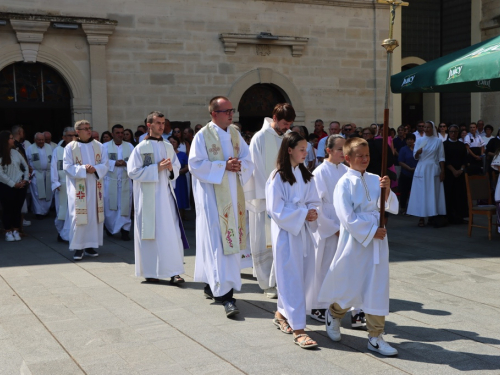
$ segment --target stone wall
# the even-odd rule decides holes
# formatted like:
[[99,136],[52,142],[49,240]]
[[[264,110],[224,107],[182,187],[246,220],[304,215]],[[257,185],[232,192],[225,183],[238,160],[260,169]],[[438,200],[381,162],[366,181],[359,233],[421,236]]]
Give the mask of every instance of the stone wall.
[[[241,77],[258,68],[270,69],[286,79],[290,87],[294,87],[302,102],[304,123],[310,128],[317,117],[326,121],[355,122],[359,127],[383,120],[386,56],[380,42],[388,36],[388,8],[373,9],[371,1],[353,1],[351,8],[346,1],[305,1],[301,2],[245,1],[196,1],[192,0],[142,1],[125,0],[118,3],[113,1],[89,0],[82,6],[70,1],[40,0],[6,0],[0,6],[0,11],[84,17],[96,17],[117,20],[118,24],[106,46],[106,63],[108,126],[118,122],[133,127],[142,122],[149,111],[157,109],[164,111],[171,120],[203,123],[208,120],[207,103],[214,95],[228,95]],[[90,73],[89,48],[82,30],[63,31],[49,28],[41,43],[73,60],[83,76],[88,78]],[[290,46],[272,46],[263,53],[253,45],[239,43],[234,54],[226,54],[219,38],[220,33],[256,34],[267,31],[275,35],[309,38],[301,56],[294,57]],[[14,42],[11,37],[0,40],[0,46]],[[10,33],[9,26],[5,26],[0,32]]]

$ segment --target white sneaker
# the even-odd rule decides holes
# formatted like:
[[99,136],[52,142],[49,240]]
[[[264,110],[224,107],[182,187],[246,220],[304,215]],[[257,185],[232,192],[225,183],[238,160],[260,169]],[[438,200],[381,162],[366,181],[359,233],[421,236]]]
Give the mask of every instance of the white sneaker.
[[5,240],[8,242],[12,242],[16,240],[15,239],[13,235],[12,231],[8,231],[10,232],[6,232],[5,236]]
[[12,233],[13,236],[16,241],[20,241],[21,239],[21,237],[18,231],[16,230],[15,229]]
[[264,290],[264,294],[265,294],[267,298],[273,299],[277,299],[277,291],[275,287],[272,287]]
[[23,218],[23,226],[26,227],[27,227],[31,225],[31,221],[25,220]]
[[398,351],[387,343],[383,338],[383,333],[376,337],[370,337],[369,335],[368,345],[368,349],[379,353],[383,355],[389,356],[393,356],[398,354]]
[[332,341],[340,341],[341,339],[341,335],[340,330],[341,320],[338,318],[333,318],[329,310],[330,309],[326,309],[326,314],[325,325],[326,331],[328,335]]

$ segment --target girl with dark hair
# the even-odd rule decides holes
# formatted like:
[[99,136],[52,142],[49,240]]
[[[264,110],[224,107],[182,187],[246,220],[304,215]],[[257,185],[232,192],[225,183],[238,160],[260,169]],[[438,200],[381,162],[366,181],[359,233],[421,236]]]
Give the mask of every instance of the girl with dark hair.
[[107,131],[104,131],[101,136],[100,141],[102,144],[106,143],[112,140],[113,138],[111,132]]
[[183,132],[181,128],[179,127],[174,127],[172,133],[172,135],[176,137],[179,143],[178,147],[180,152],[183,152],[187,154],[185,155],[189,155],[190,148],[190,144],[184,138]]
[[484,173],[485,165],[485,154],[484,156],[485,143],[481,136],[477,133],[477,126],[475,123],[471,123],[469,127],[469,134],[465,137],[464,142],[467,148],[468,156],[468,162],[469,166],[466,172],[470,175],[476,175]]
[[9,131],[2,131],[0,134],[0,202],[2,206],[2,221],[6,232],[5,237],[6,241],[17,241],[21,240],[19,233],[22,223],[21,211],[26,195],[26,188],[29,183],[29,168],[24,158],[19,152],[14,149],[14,139],[12,135]]
[[137,144],[135,140],[134,139],[134,134],[131,129],[125,129],[124,132],[124,136],[123,140],[127,142],[132,144],[135,147]]
[[316,189],[312,174],[304,164],[307,154],[307,141],[298,132],[289,132],[284,137],[278,154],[276,170],[271,173],[266,185],[266,208],[271,220],[271,233],[273,254],[278,294],[277,310],[273,322],[283,333],[293,334],[294,342],[302,348],[307,349],[317,347],[317,343],[308,336],[304,330],[306,323],[306,312],[311,310],[314,297],[313,287],[315,271],[314,246],[314,240],[312,232],[317,226],[318,210],[321,205]]

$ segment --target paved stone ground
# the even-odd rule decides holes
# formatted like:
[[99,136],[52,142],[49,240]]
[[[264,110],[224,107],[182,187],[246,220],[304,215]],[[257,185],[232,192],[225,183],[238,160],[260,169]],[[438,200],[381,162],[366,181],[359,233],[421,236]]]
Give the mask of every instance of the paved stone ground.
[[241,313],[235,320],[226,319],[221,306],[213,304],[202,296],[202,285],[192,282],[194,263],[194,217],[186,224],[192,248],[186,252],[186,283],[181,287],[143,284],[142,279],[134,277],[133,243],[105,236],[100,258],[74,262],[66,245],[57,242],[52,218],[36,221],[26,231],[30,235],[21,242],[7,243],[0,239],[0,374],[242,374],[393,374],[494,373],[500,373],[500,236],[495,234],[492,241],[488,241],[486,229],[474,229],[472,238],[467,237],[465,225],[435,229],[430,227],[418,228],[416,219],[409,217],[391,217],[389,225],[391,256],[391,313],[386,324],[387,340],[395,344],[400,354],[394,358],[385,358],[366,349],[366,332],[349,329],[350,321],[344,318],[341,343],[333,343],[327,337],[322,324],[309,319],[307,329],[320,346],[320,350],[306,351],[293,344],[291,335],[284,335],[271,324],[276,301],[264,297],[249,270],[244,270],[242,291],[236,295]]

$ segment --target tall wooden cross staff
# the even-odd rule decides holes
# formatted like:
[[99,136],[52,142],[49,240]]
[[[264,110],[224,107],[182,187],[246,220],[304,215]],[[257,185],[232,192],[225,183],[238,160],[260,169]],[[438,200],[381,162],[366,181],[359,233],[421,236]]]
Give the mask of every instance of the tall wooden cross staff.
[[[385,100],[384,119],[382,137],[383,137],[382,158],[382,165],[381,176],[385,176],[387,173],[387,163],[388,141],[389,106],[390,84],[390,79],[392,64],[392,53],[399,45],[398,41],[393,38],[393,29],[397,6],[408,6],[409,3],[398,0],[377,0],[378,3],[386,4],[390,5],[391,16],[389,30],[389,38],[383,41],[382,46],[386,49],[387,55],[387,66],[386,81]],[[379,227],[384,229],[385,223],[384,217],[385,215],[385,202],[386,188],[381,188],[380,207],[380,214]]]

